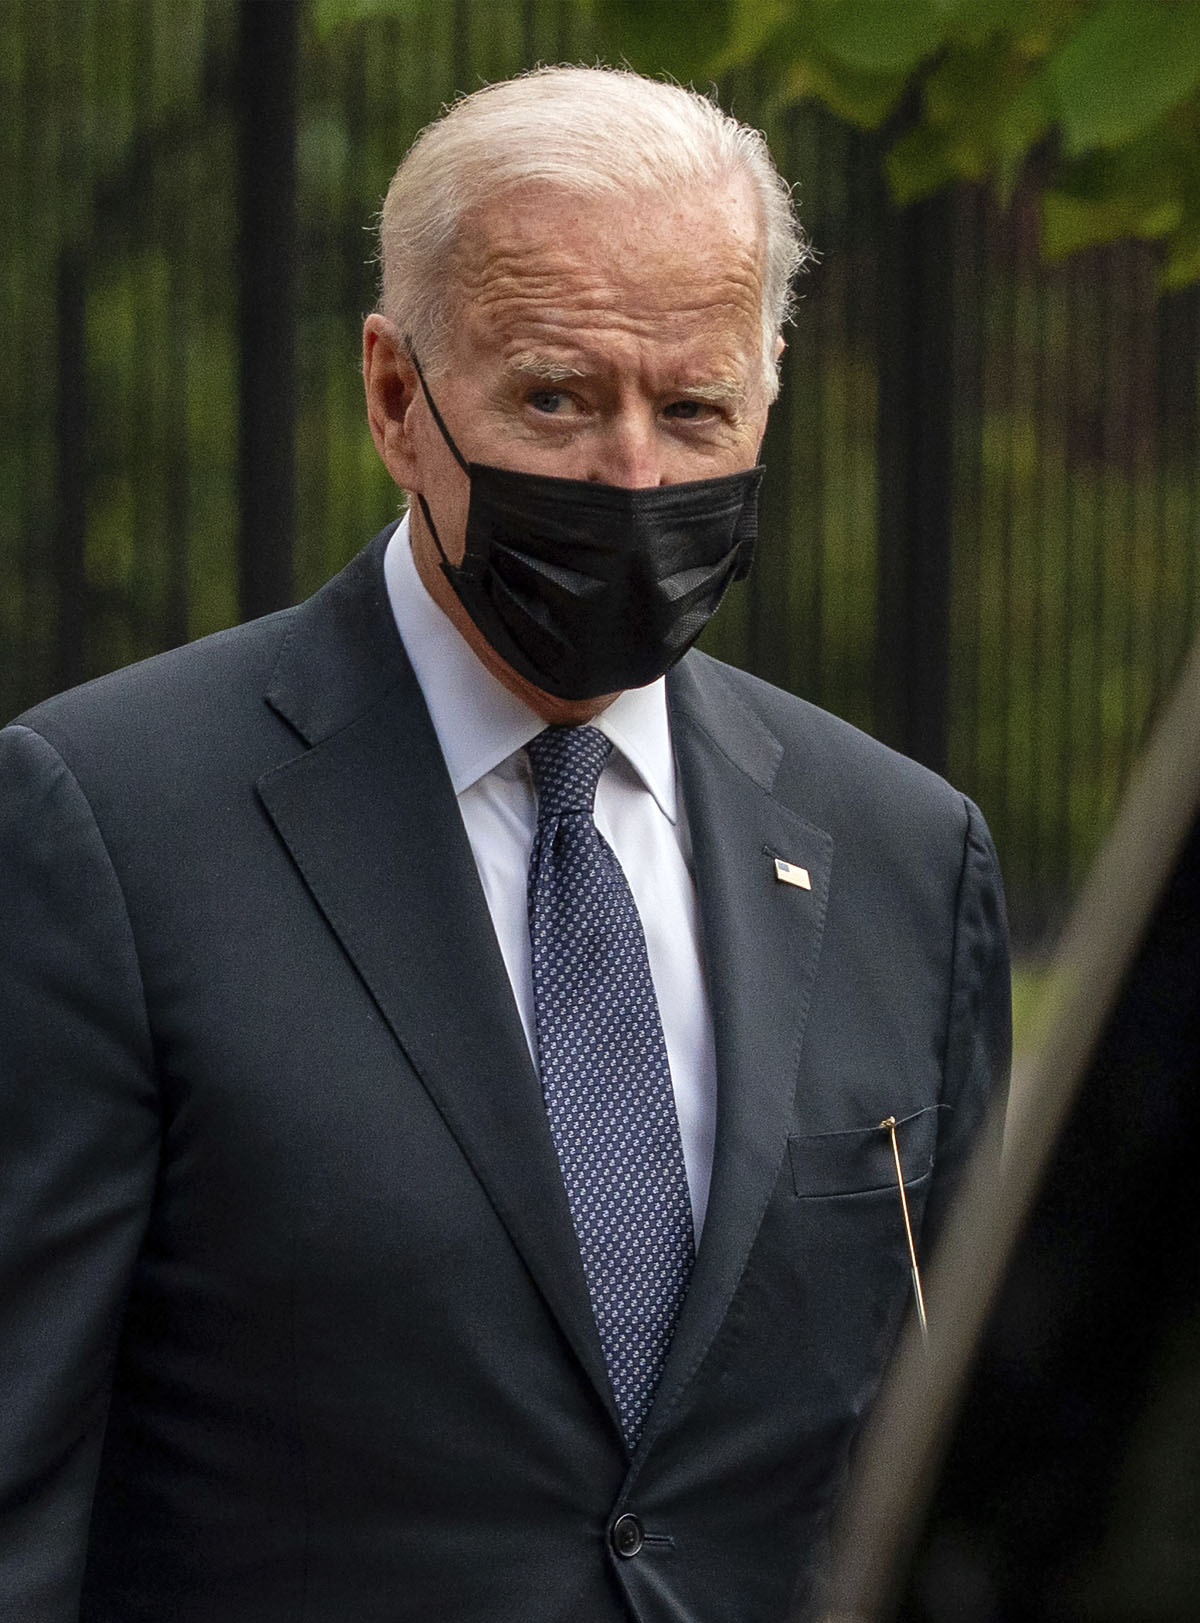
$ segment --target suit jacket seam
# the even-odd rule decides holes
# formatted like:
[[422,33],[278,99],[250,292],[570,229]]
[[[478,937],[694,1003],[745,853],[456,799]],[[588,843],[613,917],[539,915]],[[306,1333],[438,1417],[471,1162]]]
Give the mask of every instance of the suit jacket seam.
[[120,874],[91,801],[72,768],[52,742],[39,731],[23,723],[13,723],[14,730],[27,733],[38,740],[50,753],[69,779],[88,815],[120,904],[120,911],[136,973],[140,1005],[140,1022],[146,1045],[147,1069],[153,1076],[157,1071],[154,1038],[141,955],[133,922]]
[[941,1080],[940,1099],[945,1104],[949,1081],[948,1074],[951,1058],[955,1011],[959,987],[962,940],[965,928],[965,907],[970,865],[971,839],[971,810],[965,796],[959,796],[964,813],[964,826],[959,872],[956,884],[950,957],[950,971],[946,1003],[946,1012],[940,1059]]

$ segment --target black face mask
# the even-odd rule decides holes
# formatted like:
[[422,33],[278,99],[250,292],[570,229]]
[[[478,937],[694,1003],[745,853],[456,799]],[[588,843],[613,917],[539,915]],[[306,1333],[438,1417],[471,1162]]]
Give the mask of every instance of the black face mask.
[[508,665],[542,691],[567,700],[582,700],[647,685],[668,670],[691,646],[719,604],[729,583],[748,574],[757,533],[757,492],[763,468],[681,484],[634,489],[507,470],[464,460],[416,367],[436,425],[470,482],[465,554],[459,566],[448,561],[424,497],[417,500],[442,559],[441,568],[476,628]]

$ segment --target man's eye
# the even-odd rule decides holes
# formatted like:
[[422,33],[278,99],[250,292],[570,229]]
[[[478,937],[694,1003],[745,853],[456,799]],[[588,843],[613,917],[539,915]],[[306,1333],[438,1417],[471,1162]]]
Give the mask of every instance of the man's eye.
[[569,403],[568,396],[561,391],[551,390],[538,390],[531,393],[528,397],[528,402],[534,410],[547,415],[560,414],[566,409]]
[[713,415],[717,409],[711,404],[706,402],[688,399],[673,402],[665,408],[665,415],[677,420],[688,421],[703,420]]

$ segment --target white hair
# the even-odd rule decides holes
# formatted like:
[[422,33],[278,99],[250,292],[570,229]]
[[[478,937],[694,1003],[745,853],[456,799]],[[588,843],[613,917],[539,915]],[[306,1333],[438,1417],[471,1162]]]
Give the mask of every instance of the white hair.
[[747,182],[758,207],[763,237],[762,357],[768,397],[777,393],[776,339],[792,308],[791,278],[813,255],[794,213],[790,188],[775,169],[762,133],[738,122],[696,91],[622,70],[596,67],[547,67],[482,89],[462,98],[420,133],[392,179],[380,217],[381,311],[409,336],[427,369],[440,368],[449,321],[450,260],[462,221],[470,212],[508,189],[541,182],[572,193],[607,197],[713,190]]

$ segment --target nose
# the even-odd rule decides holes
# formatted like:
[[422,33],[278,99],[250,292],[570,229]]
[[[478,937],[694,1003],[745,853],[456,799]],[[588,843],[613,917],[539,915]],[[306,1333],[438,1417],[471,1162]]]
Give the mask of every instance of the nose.
[[633,489],[668,483],[660,439],[653,420],[631,411],[613,417],[589,442],[589,465],[585,477],[590,482],[603,483]]

